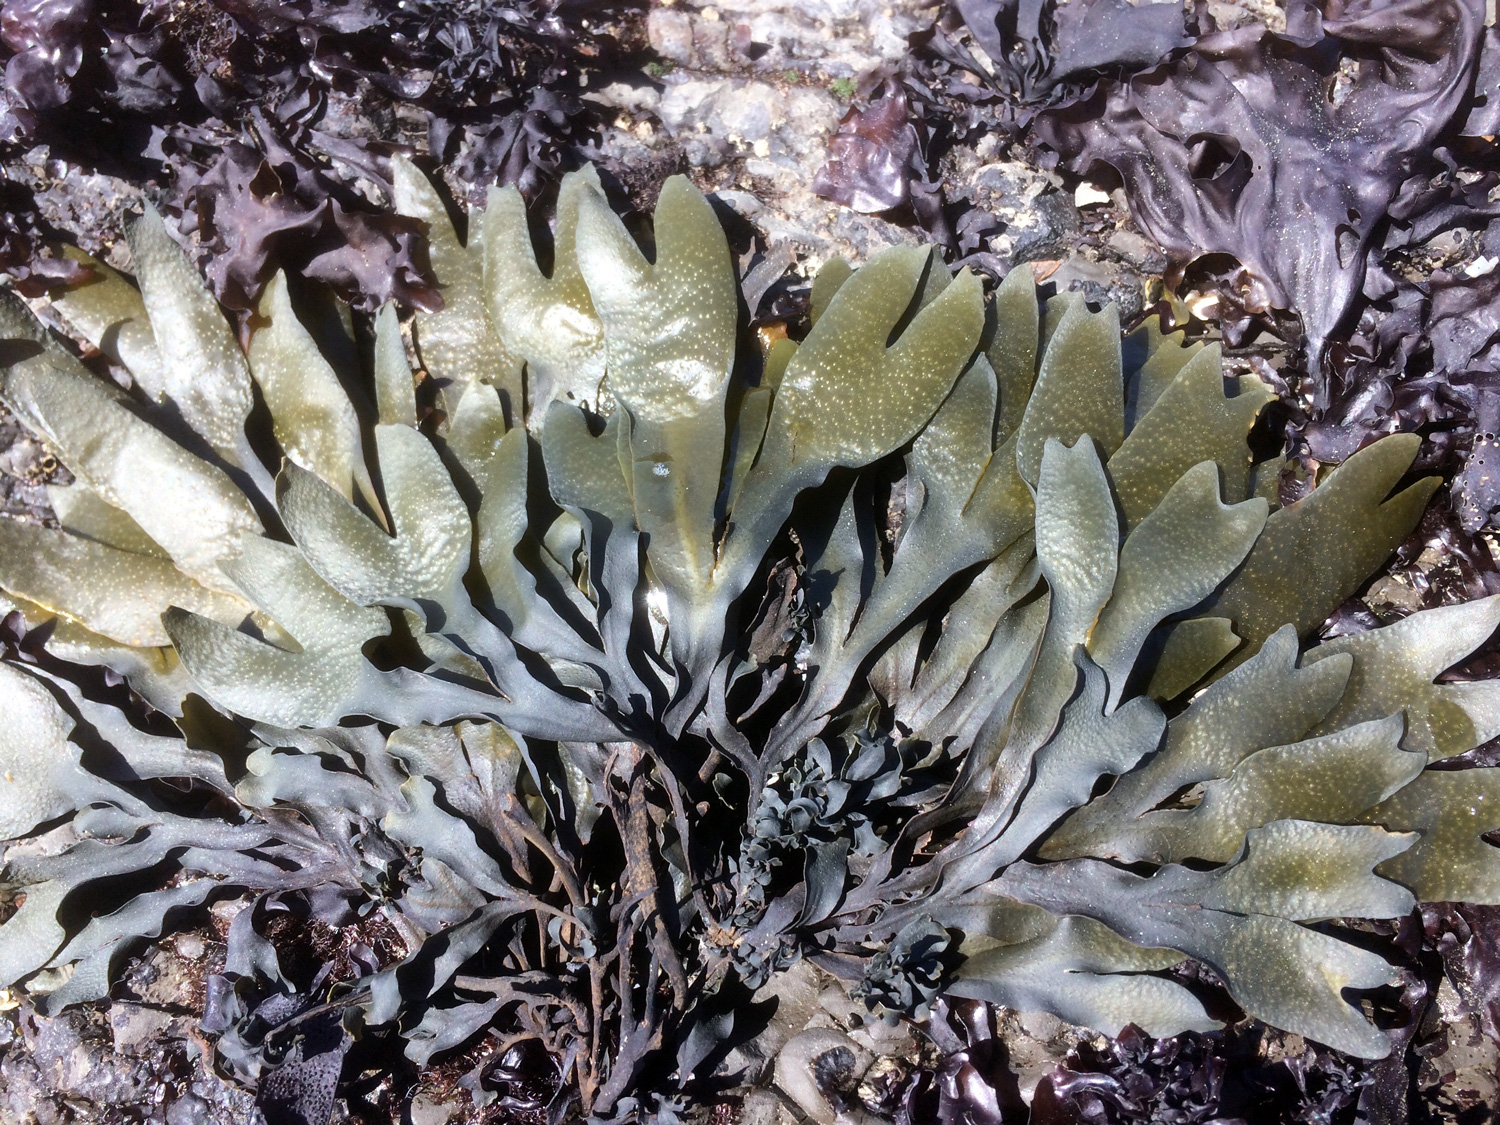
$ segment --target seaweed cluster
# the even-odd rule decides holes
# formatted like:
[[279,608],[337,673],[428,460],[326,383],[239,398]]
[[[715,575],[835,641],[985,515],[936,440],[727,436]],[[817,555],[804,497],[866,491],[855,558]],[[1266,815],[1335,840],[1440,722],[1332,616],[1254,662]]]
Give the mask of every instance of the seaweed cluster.
[[[1500,599],[1418,613],[1396,624],[1310,645],[1321,625],[1414,528],[1437,482],[1409,477],[1418,439],[1398,434],[1361,449],[1293,504],[1279,503],[1280,456],[1253,462],[1248,434],[1273,392],[1253,376],[1224,379],[1218,351],[1061,295],[1042,304],[1027,270],[1013,270],[994,296],[923,248],[889,249],[858,270],[833,261],[815,279],[807,337],[748,346],[730,254],[712,207],[682,178],[662,188],[649,260],[583,170],[562,183],[549,272],[541,271],[520,193],[496,189],[459,236],[432,184],[400,158],[392,166],[398,210],[426,226],[444,305],[414,318],[415,376],[394,306],[367,321],[281,273],[257,301],[247,348],[152,211],[130,231],[135,282],[74,251],[88,279],[56,295],[51,310],[89,347],[81,354],[12,296],[0,306],[0,398],[72,473],[51,492],[58,527],[0,522],[0,584],[10,616],[0,678],[0,824],[7,886],[25,898],[0,929],[0,983],[24,982],[45,1012],[105,995],[124,954],[211,901],[243,899],[208,1006],[222,1061],[268,1104],[326,1103],[351,1040],[389,1038],[419,1065],[491,1031],[500,1043],[469,1081],[481,1100],[512,1089],[528,1051],[553,1060],[555,1087],[526,1096],[603,1119],[670,1111],[673,1092],[710,1079],[748,993],[802,957],[838,975],[879,1016],[922,1018],[945,994],[1051,1013],[1112,1035],[1131,1023],[1156,1037],[1218,1026],[1179,964],[1201,961],[1248,1014],[1364,1059],[1385,1056],[1391,1041],[1360,1012],[1358,993],[1395,983],[1397,971],[1335,921],[1404,917],[1418,901],[1500,902],[1500,774],[1433,768],[1500,733],[1500,686],[1435,681],[1500,625]],[[289,979],[266,930],[286,910],[334,923],[378,919],[392,936],[305,984]]]
[[[553,187],[564,164],[575,165],[599,123],[577,96],[592,70],[608,69],[634,51],[619,31],[630,5],[521,0],[512,4],[480,4],[467,0],[190,0],[173,4],[127,0],[6,0],[0,7],[0,144],[11,158],[42,144],[49,160],[159,188],[152,197],[197,238],[200,263],[221,303],[247,313],[278,266],[330,285],[344,298],[372,312],[388,299],[429,308],[438,303],[418,226],[390,212],[391,153],[423,150],[483,199],[485,184],[517,184],[529,199]],[[39,252],[48,241],[34,200],[13,183],[0,220],[0,264],[36,291],[81,278]]]

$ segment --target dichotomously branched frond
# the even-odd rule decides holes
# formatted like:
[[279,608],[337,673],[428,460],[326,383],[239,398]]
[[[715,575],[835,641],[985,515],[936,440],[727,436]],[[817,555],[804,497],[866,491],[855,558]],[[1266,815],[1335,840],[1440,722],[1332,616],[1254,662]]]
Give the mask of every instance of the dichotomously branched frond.
[[[102,380],[13,299],[0,306],[0,396],[73,473],[53,494],[59,528],[0,522],[0,589],[31,633],[0,663],[0,836],[13,839],[5,875],[25,901],[0,930],[0,982],[27,981],[48,1009],[104,995],[122,954],[212,898],[259,896],[236,924],[215,1017],[226,1059],[247,1081],[275,1063],[275,1036],[331,1010],[354,1032],[396,1032],[419,1064],[490,1029],[545,1045],[583,1112],[624,1115],[650,1084],[690,1081],[746,993],[801,956],[816,958],[880,1011],[920,1013],[942,989],[1115,1032],[1130,1021],[1158,1035],[1215,1024],[1171,967],[1198,958],[1252,1015],[1365,1058],[1389,1049],[1346,992],[1389,983],[1390,965],[1320,921],[1401,916],[1419,899],[1500,901],[1498,774],[1427,768],[1500,733],[1497,685],[1434,683],[1500,623],[1500,599],[1446,609],[1306,649],[1303,642],[1414,526],[1434,482],[1405,485],[1416,439],[1393,436],[1359,452],[1290,508],[1271,502],[1278,463],[1252,465],[1246,435],[1271,393],[1254,378],[1223,379],[1218,353],[1145,328],[1122,341],[1117,317],[1067,294],[1040,305],[1027,271],[1015,270],[988,304],[977,280],[909,247],[819,275],[807,338],[746,355],[730,256],[711,207],[681,178],[663,188],[648,260],[585,171],[562,187],[550,275],[539,269],[519,196],[497,191],[461,241],[429,183],[401,165],[400,207],[428,223],[445,308],[416,316],[413,338],[436,398],[419,408],[395,310],[382,312],[365,347],[325,301],[299,320],[287,278],[269,285],[245,352],[150,212],[133,233],[137,285],[100,265],[55,311],[134,380],[128,391]],[[296,1003],[258,924],[263,904],[299,901],[322,917],[383,916],[407,952]]]

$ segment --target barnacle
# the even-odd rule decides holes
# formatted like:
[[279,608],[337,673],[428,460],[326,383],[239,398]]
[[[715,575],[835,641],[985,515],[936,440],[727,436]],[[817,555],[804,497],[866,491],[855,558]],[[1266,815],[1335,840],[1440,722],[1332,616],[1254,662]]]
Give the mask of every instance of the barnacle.
[[[1040,303],[1021,269],[987,303],[978,280],[913,247],[818,275],[806,339],[744,349],[731,258],[711,207],[681,178],[663,187],[648,261],[585,170],[562,186],[550,273],[539,268],[519,195],[496,191],[460,241],[437,194],[412,166],[398,163],[399,208],[427,222],[445,307],[416,315],[413,336],[435,398],[420,409],[394,309],[382,311],[364,348],[346,313],[277,277],[266,289],[246,350],[151,213],[131,233],[138,287],[98,262],[54,310],[134,381],[125,391],[99,378],[13,298],[0,305],[0,396],[74,475],[52,492],[59,528],[0,522],[0,587],[25,628],[0,665],[0,837],[11,838],[5,879],[25,900],[0,929],[0,983],[25,981],[47,1010],[104,995],[124,953],[212,898],[253,897],[235,922],[215,1022],[228,1063],[250,1081],[287,1054],[277,1029],[332,1011],[355,1033],[399,1035],[419,1064],[497,1027],[507,1042],[540,1041],[582,1113],[628,1115],[653,1083],[690,1081],[750,988],[800,957],[814,957],[879,1012],[922,1011],[942,989],[1115,1032],[1130,1021],[1157,1035],[1214,1025],[1196,995],[1165,970],[1193,957],[1213,968],[1246,1012],[1345,1051],[1376,1058],[1390,1048],[1344,992],[1387,984],[1394,969],[1328,920],[1399,917],[1420,900],[1500,901],[1496,771],[1428,768],[1500,733],[1500,691],[1494,683],[1434,683],[1500,623],[1500,599],[1419,613],[1387,628],[1302,646],[1416,523],[1434,482],[1406,484],[1417,441],[1391,436],[1357,453],[1293,506],[1276,506],[1277,460],[1253,465],[1246,435],[1271,393],[1253,377],[1224,380],[1217,351],[1092,311],[1074,294]],[[297,900],[330,918],[382,916],[406,953],[296,1001],[258,927],[265,905]]]

